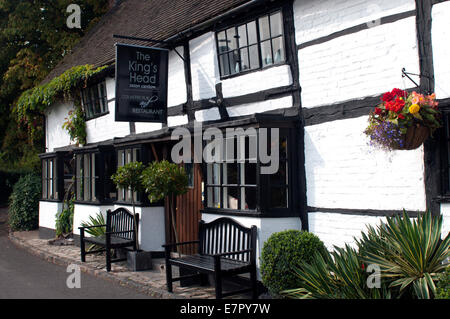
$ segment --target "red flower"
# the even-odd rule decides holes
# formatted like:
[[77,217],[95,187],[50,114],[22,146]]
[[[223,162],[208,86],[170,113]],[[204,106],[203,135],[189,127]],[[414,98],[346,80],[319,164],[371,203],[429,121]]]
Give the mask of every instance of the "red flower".
[[400,119],[405,119],[405,116],[403,114],[399,114],[398,117]]
[[405,101],[402,99],[398,97],[397,98],[395,101],[394,107],[393,107],[392,111],[396,112],[397,113],[398,113],[403,110],[403,109],[405,105]]
[[407,92],[397,88],[394,88],[391,93],[396,96],[399,97],[403,97],[404,99],[407,95]]
[[393,111],[393,110],[395,106],[395,102],[391,101],[390,101],[386,103],[385,108],[385,109],[389,111]]
[[388,102],[392,101],[395,97],[395,95],[390,92],[388,92],[384,94],[381,99],[384,102]]
[[380,115],[382,113],[382,109],[377,107],[375,109],[375,113],[376,115]]

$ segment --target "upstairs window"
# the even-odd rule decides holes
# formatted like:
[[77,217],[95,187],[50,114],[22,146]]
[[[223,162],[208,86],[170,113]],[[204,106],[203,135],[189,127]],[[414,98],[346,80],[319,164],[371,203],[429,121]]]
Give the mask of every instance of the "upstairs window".
[[283,63],[286,60],[285,53],[283,21],[282,11],[276,11],[245,23],[231,27],[216,33],[220,74],[224,77],[252,70],[260,69],[271,65]]
[[90,86],[82,91],[82,102],[85,112],[87,120],[106,114],[109,112],[107,100],[107,95],[105,81],[97,84]]

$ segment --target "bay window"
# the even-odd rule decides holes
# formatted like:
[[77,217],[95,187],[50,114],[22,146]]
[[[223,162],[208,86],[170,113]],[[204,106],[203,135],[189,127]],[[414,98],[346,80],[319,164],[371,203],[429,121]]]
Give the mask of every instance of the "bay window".
[[92,202],[96,203],[101,202],[109,202],[113,201],[118,197],[115,188],[110,176],[115,172],[115,161],[114,152],[112,146],[99,146],[93,149],[82,149],[75,153],[75,168],[76,172],[75,177],[75,184],[76,200],[79,202]]
[[[289,215],[295,213],[298,202],[292,195],[298,188],[299,183],[296,175],[298,160],[295,144],[297,134],[296,125],[290,121],[290,125],[270,126],[258,126],[252,131],[247,129],[244,135],[226,136],[222,144],[223,160],[205,163],[205,212],[228,213],[258,214]],[[271,162],[267,162],[260,153],[265,142],[268,150],[267,155],[271,158]]]

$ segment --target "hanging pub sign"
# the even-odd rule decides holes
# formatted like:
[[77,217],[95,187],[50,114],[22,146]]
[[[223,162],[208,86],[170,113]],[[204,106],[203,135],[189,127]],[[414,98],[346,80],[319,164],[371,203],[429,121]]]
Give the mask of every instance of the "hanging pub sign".
[[154,122],[167,123],[167,107],[168,65],[168,50],[157,48],[121,44],[116,43],[116,102],[115,121],[140,122]]

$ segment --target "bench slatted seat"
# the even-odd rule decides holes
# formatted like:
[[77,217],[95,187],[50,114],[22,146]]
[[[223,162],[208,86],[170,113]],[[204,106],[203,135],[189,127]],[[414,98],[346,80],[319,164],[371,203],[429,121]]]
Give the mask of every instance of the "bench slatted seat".
[[[111,249],[131,247],[136,250],[135,226],[133,214],[124,208],[119,208],[113,211],[108,210],[106,214],[106,225],[100,225],[84,227],[79,227],[80,233],[80,239],[81,261],[85,263],[87,254],[93,254],[101,252],[106,252],[106,267],[108,272],[111,271],[111,263],[123,261],[126,261],[126,258],[118,259],[112,259],[111,254]],[[97,228],[100,227],[105,227],[105,235],[94,237],[86,237],[85,234],[86,229]],[[92,251],[86,251],[86,243],[94,244],[105,248],[103,249]],[[138,214],[136,214],[136,222],[138,225],[139,218]]]
[[[254,226],[247,228],[230,218],[220,218],[208,223],[200,220],[199,229],[199,240],[165,245],[166,271],[167,288],[169,292],[173,291],[172,283],[187,278],[197,277],[201,274],[213,274],[215,282],[215,293],[217,299],[246,292],[252,292],[252,298],[257,299],[256,258],[256,242],[257,228]],[[222,279],[225,277],[245,273],[250,273],[251,288],[224,293],[222,291]],[[171,252],[174,247],[193,244],[198,245],[198,254],[177,257]],[[172,278],[172,266],[189,269],[197,272],[198,274],[186,276],[181,276],[177,278]]]

